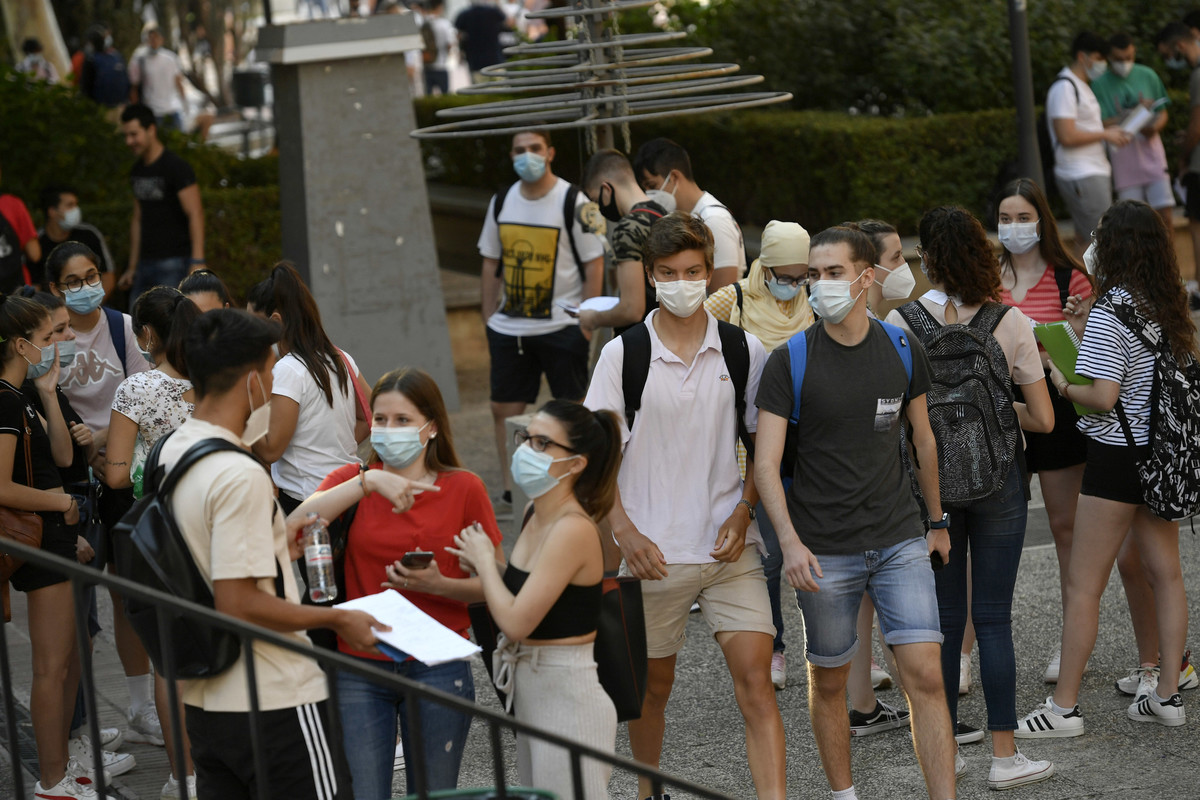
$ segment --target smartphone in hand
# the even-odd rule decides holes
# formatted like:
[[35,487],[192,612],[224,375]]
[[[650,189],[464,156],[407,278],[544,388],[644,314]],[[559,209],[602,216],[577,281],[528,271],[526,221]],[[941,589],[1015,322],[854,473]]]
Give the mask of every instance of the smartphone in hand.
[[402,566],[411,569],[423,569],[428,567],[432,561],[434,556],[434,552],[417,550],[406,552],[401,559]]

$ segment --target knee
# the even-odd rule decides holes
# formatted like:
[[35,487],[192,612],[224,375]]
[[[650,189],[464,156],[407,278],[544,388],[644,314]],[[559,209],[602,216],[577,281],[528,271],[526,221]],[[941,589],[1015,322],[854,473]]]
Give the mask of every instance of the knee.
[[940,660],[929,659],[913,663],[904,664],[902,668],[902,678],[904,689],[910,696],[915,695],[928,698],[940,697],[944,698],[945,689],[943,681],[942,666]]
[[819,667],[810,664],[809,675],[810,695],[816,700],[822,702],[844,702],[844,694],[850,665],[834,668]]
[[1073,537],[1074,515],[1057,508],[1054,513],[1047,512],[1049,525],[1057,546],[1069,548]]
[[657,675],[652,673],[647,676],[645,703],[650,707],[665,707],[672,690],[674,674]]

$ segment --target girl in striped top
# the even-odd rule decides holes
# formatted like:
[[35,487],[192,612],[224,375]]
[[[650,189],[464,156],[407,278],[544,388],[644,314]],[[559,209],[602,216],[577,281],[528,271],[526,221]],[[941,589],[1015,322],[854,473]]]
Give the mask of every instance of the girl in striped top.
[[[1039,324],[1068,320],[1079,338],[1083,336],[1083,316],[1064,316],[1065,295],[1089,303],[1093,296],[1093,286],[1080,260],[1064,246],[1045,194],[1034,181],[1023,178],[1011,182],[1004,188],[998,210],[997,228],[1001,245],[1001,302],[1019,308],[1029,319]],[[1067,566],[1070,560],[1076,509],[1087,453],[1087,439],[1076,427],[1079,418],[1073,405],[1047,386],[1054,407],[1055,425],[1049,433],[1026,432],[1026,462],[1029,473],[1037,472],[1059,564],[1061,596],[1065,605]],[[1058,679],[1060,656],[1055,651],[1045,672],[1045,681],[1052,683]],[[1039,345],[1039,353],[1049,379],[1049,357]]]
[[[1096,639],[1100,598],[1123,540],[1131,526],[1153,590],[1161,659],[1157,682],[1145,680],[1127,714],[1132,720],[1174,726],[1185,724],[1185,711],[1177,690],[1189,616],[1180,567],[1178,523],[1155,517],[1145,505],[1136,464],[1148,454],[1150,437],[1150,391],[1154,370],[1154,356],[1104,302],[1111,299],[1132,300],[1170,346],[1180,364],[1200,356],[1169,233],[1156,212],[1142,201],[1120,201],[1105,213],[1083,260],[1098,277],[1100,301],[1089,313],[1075,371],[1093,380],[1093,385],[1071,385],[1051,362],[1051,379],[1061,396],[1098,411],[1084,416],[1078,426],[1088,437],[1088,455],[1076,517],[1085,546],[1073,549],[1069,566],[1061,667],[1055,694],[1021,721],[1018,738],[1078,736],[1085,730],[1077,703],[1081,678]],[[1073,314],[1079,304],[1072,298],[1065,310]],[[1128,421],[1128,431],[1119,419],[1122,409]]]

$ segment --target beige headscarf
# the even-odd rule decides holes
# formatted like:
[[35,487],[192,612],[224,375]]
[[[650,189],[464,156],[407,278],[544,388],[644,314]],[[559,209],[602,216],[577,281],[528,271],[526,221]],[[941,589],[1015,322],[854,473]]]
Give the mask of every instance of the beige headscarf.
[[797,223],[772,220],[764,228],[759,258],[752,263],[747,277],[739,282],[744,296],[744,308],[740,315],[735,303],[730,315],[730,321],[758,337],[768,352],[772,350],[812,324],[815,319],[804,288],[791,300],[781,303],[770,292],[765,283],[768,277],[767,268],[808,263],[810,237],[806,230]]

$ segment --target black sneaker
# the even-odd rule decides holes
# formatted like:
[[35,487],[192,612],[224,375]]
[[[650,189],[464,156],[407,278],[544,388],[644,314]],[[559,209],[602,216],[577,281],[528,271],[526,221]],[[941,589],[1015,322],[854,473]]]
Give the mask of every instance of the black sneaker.
[[849,715],[851,737],[868,735],[888,730],[905,727],[909,724],[910,712],[906,709],[900,709],[877,700],[875,709],[867,715],[851,708]]
[[960,721],[957,724],[955,736],[956,741],[960,744],[978,743],[984,739],[984,732],[980,729],[966,724]]

